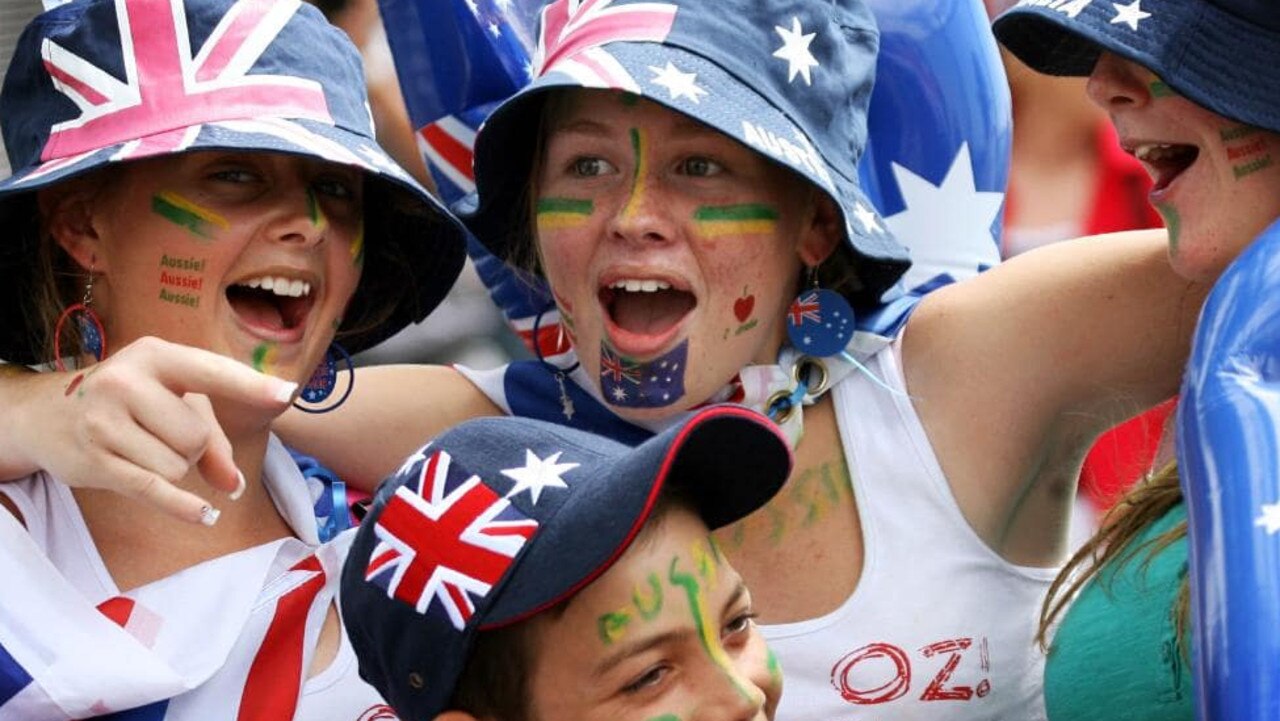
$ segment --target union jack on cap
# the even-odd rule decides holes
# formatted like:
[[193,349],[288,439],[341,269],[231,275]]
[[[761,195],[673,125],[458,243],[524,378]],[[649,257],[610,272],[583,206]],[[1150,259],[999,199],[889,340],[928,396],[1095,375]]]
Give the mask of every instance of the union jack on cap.
[[[359,54],[344,34],[301,0],[76,0],[33,19],[20,38],[0,93],[0,124],[14,174],[0,183],[0,223],[31,215],[31,191],[113,163],[201,149],[221,149],[294,153],[362,169],[371,181],[365,235],[371,260],[380,244],[397,242],[413,261],[390,322],[344,340],[351,350],[363,349],[422,317],[442,299],[461,267],[464,233],[449,214],[379,147],[374,137]],[[44,331],[26,328],[21,309],[31,281],[25,274],[34,252],[32,237],[0,246],[0,337],[0,357],[19,362],[39,361],[16,344]],[[358,290],[347,318],[359,318],[361,308],[374,300]]]

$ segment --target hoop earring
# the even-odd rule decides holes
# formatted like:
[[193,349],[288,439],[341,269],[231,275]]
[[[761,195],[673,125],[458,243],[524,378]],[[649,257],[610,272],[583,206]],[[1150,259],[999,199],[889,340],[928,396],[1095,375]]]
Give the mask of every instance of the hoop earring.
[[852,336],[855,326],[855,315],[848,301],[839,292],[818,287],[817,266],[808,268],[809,288],[801,290],[788,309],[786,328],[791,345],[802,353],[811,357],[822,358],[837,355],[844,351]]
[[60,347],[62,334],[67,321],[74,317],[81,337],[80,351],[91,353],[99,363],[105,355],[106,349],[105,331],[100,319],[92,308],[93,298],[92,293],[94,274],[91,266],[82,301],[65,308],[56,321],[54,332],[54,363],[58,371],[66,371]]
[[317,365],[307,383],[303,388],[299,397],[309,403],[320,403],[329,398],[337,384],[337,355],[345,363],[348,380],[346,389],[336,402],[317,408],[303,406],[295,400],[292,406],[300,411],[313,414],[327,413],[336,409],[346,401],[354,387],[354,365],[350,355],[339,343],[332,342],[326,352],[325,358]]
[[[546,360],[543,355],[541,345],[538,341],[541,319],[546,312],[556,306],[553,302],[541,310],[535,317],[532,329],[533,349],[537,360],[552,373],[558,384],[562,413],[568,422],[576,412],[572,400],[567,391],[566,382],[566,376],[578,368],[581,362],[576,360],[569,368],[562,369]],[[563,334],[563,322],[558,329],[558,333]],[[562,335],[557,339],[557,347],[559,347],[559,341]]]

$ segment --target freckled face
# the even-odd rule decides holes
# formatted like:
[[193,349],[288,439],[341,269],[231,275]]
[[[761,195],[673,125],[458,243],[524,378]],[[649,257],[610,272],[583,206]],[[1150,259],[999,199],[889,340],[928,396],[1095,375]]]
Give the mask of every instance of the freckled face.
[[1256,235],[1280,215],[1280,135],[1225,118],[1177,94],[1165,81],[1140,65],[1104,52],[1089,79],[1088,90],[1093,101],[1109,112],[1123,146],[1141,160],[1156,184],[1149,198],[1169,227],[1171,263],[1182,276],[1201,281],[1211,281]]
[[362,231],[361,171],[288,155],[268,153],[202,152],[129,164],[113,177],[111,187],[95,199],[92,212],[98,237],[94,250],[96,269],[101,275],[93,291],[113,348],[117,348],[147,334],[214,351],[253,365],[268,347],[272,363],[262,369],[284,378],[305,382],[323,353],[359,280],[360,269],[351,252]]
[[[658,417],[699,404],[724,387],[745,364],[772,363],[785,336],[783,320],[802,268],[798,247],[814,232],[808,186],[758,154],[722,134],[646,100],[626,102],[619,94],[600,91],[576,91],[556,99],[537,176],[536,223],[541,261],[561,308],[573,317],[575,346],[590,377],[601,379],[603,365],[617,360],[628,369],[656,368],[666,359],[683,356],[683,378],[674,382],[677,398],[650,397],[638,403],[613,397],[618,388],[610,384],[605,397],[623,417]],[[739,334],[745,307],[759,323]],[[631,391],[628,380],[619,375],[622,391]]]
[[534,718],[599,721],[699,721],[725,718],[762,720],[772,718],[781,693],[782,678],[753,620],[750,598],[737,574],[711,546],[705,525],[694,513],[679,507],[668,512],[657,532],[638,541],[609,570],[570,601],[561,617],[539,621],[533,636],[537,652],[529,679]]

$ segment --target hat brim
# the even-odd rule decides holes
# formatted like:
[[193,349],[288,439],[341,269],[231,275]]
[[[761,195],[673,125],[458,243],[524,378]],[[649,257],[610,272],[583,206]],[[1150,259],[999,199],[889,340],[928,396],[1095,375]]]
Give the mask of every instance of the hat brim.
[[[383,247],[367,254],[364,272],[338,335],[346,348],[354,353],[381,342],[407,325],[423,320],[446,296],[464,264],[466,229],[432,196],[364,135],[340,127],[302,120],[239,120],[198,126],[182,146],[148,142],[147,138],[104,148],[77,157],[59,159],[24,168],[0,183],[0,225],[12,234],[0,250],[0,358],[10,362],[29,364],[46,362],[43,339],[53,330],[30,325],[39,315],[31,306],[39,280],[34,274],[38,238],[35,192],[102,168],[148,158],[209,150],[286,153],[311,157],[364,170],[369,183],[365,211],[365,248]],[[393,309],[371,321],[375,308],[388,306]],[[387,296],[399,298],[387,304]]]
[[[533,207],[528,192],[534,149],[538,147],[543,103],[550,91],[576,88],[626,90],[705,124],[801,176],[827,194],[840,211],[862,287],[851,301],[857,305],[876,304],[882,292],[894,284],[910,265],[907,250],[896,241],[876,209],[861,190],[856,179],[843,176],[821,156],[795,122],[758,93],[744,89],[744,82],[696,53],[666,44],[627,42],[602,45],[622,73],[607,79],[556,70],[538,78],[496,109],[477,135],[474,163],[477,192],[454,206],[470,229],[491,253],[510,261],[515,244],[529,241],[532,225],[527,209]],[[697,91],[677,92],[651,80],[671,62],[683,73],[694,73]],[[851,208],[861,208],[860,217],[850,216]],[[626,69],[640,73],[634,78]]]
[[1150,69],[1179,94],[1219,114],[1241,122],[1280,132],[1280,73],[1275,72],[1275,58],[1280,57],[1280,34],[1242,20],[1210,2],[1166,2],[1152,7],[1135,32],[1128,22],[1117,21],[1118,5],[1094,1],[1073,14],[1045,6],[1019,5],[996,17],[992,27],[997,40],[1021,61],[1040,73],[1064,76],[1089,76],[1102,51],[1108,51]]
[[[508,573],[508,580],[495,589],[482,631],[513,624],[542,612],[571,597],[608,570],[629,547],[648,520],[665,487],[678,487],[712,531],[734,522],[765,505],[786,482],[792,462],[790,449],[777,427],[758,414],[737,406],[717,406],[698,413],[690,420],[641,444],[611,465],[597,469],[609,482],[597,483],[576,493],[556,515],[576,515],[574,522],[559,522],[544,528],[515,562],[525,566],[559,569],[554,580],[537,573]],[[591,537],[593,553],[583,553],[582,538]],[[578,579],[567,588],[564,582],[568,577]]]

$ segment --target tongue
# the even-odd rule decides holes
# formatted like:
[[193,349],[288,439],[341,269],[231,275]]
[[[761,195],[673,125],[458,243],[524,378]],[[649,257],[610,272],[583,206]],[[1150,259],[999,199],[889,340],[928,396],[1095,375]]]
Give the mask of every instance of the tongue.
[[233,292],[228,292],[228,299],[235,312],[250,325],[277,330],[285,329],[286,325],[279,306],[276,302],[260,292]]
[[651,293],[637,292],[617,292],[610,308],[612,319],[621,328],[632,333],[653,335],[662,333],[676,324],[692,309],[694,302],[692,295],[681,291],[668,290]]

